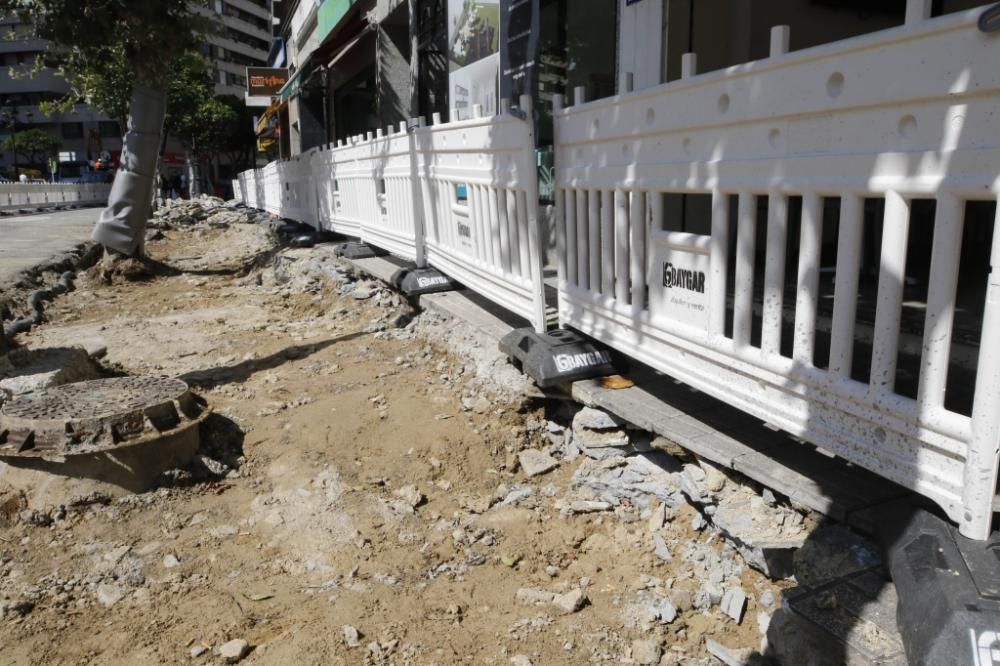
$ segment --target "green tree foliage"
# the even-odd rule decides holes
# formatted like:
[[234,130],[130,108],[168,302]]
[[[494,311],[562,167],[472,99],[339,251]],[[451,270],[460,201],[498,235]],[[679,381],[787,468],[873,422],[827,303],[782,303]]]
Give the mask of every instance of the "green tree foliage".
[[0,16],[17,15],[24,23],[33,25],[36,36],[48,41],[48,47],[35,67],[53,67],[62,71],[65,77],[75,85],[81,77],[103,76],[127,85],[127,78],[161,90],[172,77],[177,58],[186,52],[197,49],[204,41],[205,34],[216,28],[214,21],[195,8],[201,4],[185,0],[0,0]]
[[32,128],[19,131],[6,137],[3,142],[2,146],[5,151],[9,151],[19,156],[25,156],[30,164],[36,166],[44,166],[49,157],[57,153],[62,144],[60,140],[40,128]]

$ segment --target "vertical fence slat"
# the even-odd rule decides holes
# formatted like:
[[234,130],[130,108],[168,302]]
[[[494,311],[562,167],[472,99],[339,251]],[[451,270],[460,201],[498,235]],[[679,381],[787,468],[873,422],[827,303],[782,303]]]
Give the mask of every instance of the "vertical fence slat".
[[803,193],[799,256],[797,274],[797,292],[794,323],[793,358],[798,363],[809,366],[814,364],[815,341],[819,288],[820,267],[822,244],[822,198],[814,193]]
[[933,238],[933,248],[929,275],[921,367],[918,392],[918,401],[922,407],[941,407],[944,401],[955,309],[963,229],[963,213],[960,201],[956,196],[942,193],[937,198]]
[[998,202],[993,228],[993,244],[982,325],[981,344],[977,371],[971,425],[971,438],[964,470],[962,496],[964,511],[960,524],[960,532],[966,537],[983,540],[991,534],[1000,442],[1000,347],[994,343],[1000,338],[1000,202]]
[[576,191],[568,189],[565,193],[564,211],[566,231],[567,283],[574,285],[579,285],[578,276],[577,222]]
[[615,264],[614,241],[614,193],[609,190],[600,190],[601,204],[600,222],[601,228],[601,283],[600,287],[602,295],[608,297],[612,296],[615,290],[614,271]]
[[910,202],[897,192],[889,190],[886,194],[885,212],[872,351],[870,390],[874,395],[894,392],[898,352],[910,209]]
[[615,295],[618,305],[624,305],[628,303],[629,289],[629,248],[628,244],[629,236],[628,193],[622,190],[615,190],[614,198],[615,204]]
[[835,376],[850,377],[853,361],[855,327],[863,234],[863,201],[861,197],[853,194],[846,194],[841,198],[835,279],[834,304],[831,327],[829,370]]
[[601,191],[592,189],[588,193],[588,247],[589,269],[589,290],[597,292],[601,287],[601,263],[602,259],[600,239],[601,223]]
[[779,354],[780,350],[783,318],[784,285],[788,226],[788,201],[785,195],[777,193],[769,194],[763,303],[761,349],[766,354]]
[[748,346],[750,342],[753,311],[753,284],[756,243],[756,210],[754,194],[747,192],[740,192],[738,202],[737,248],[736,259],[736,272],[734,304],[733,339],[737,346]]
[[506,206],[510,234],[511,234],[512,262],[516,274],[523,277],[529,277],[530,272],[529,247],[529,232],[527,228],[527,219],[518,211],[518,191],[505,189],[503,191],[503,201]]
[[709,332],[711,336],[723,336],[725,329],[726,297],[728,273],[729,231],[729,195],[718,190],[713,190],[712,196],[711,242],[710,251],[709,314]]
[[577,285],[584,289],[589,289],[589,255],[588,250],[589,234],[588,230],[589,224],[587,202],[587,191],[579,188],[576,192],[576,219]]
[[646,207],[646,192],[637,190],[631,193],[630,214],[630,262],[631,302],[633,311],[637,312],[645,309],[646,274],[645,267],[645,249],[647,212]]
[[554,220],[556,227],[556,236],[557,272],[559,283],[562,284],[568,280],[567,263],[567,243],[566,241],[567,235],[564,200],[568,193],[558,187],[555,191],[555,201]]
[[511,247],[504,190],[493,186],[487,188],[491,223],[496,224],[501,250],[502,271],[509,275],[512,271]]

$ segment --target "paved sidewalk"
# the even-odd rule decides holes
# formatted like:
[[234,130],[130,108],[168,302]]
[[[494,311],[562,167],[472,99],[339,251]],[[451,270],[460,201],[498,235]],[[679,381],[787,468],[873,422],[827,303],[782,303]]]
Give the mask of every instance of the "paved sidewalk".
[[100,208],[87,208],[73,210],[0,218],[0,286],[8,285],[18,273],[31,268],[51,257],[70,250],[89,239]]

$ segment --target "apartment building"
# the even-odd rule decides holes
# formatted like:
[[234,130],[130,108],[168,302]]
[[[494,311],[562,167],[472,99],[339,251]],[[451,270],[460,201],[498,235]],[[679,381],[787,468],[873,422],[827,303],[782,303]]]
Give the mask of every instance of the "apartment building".
[[234,95],[242,99],[246,90],[246,67],[251,66],[266,66],[272,39],[270,0],[207,0],[208,7],[221,19],[222,26],[220,31],[210,36],[206,48],[206,55],[212,63],[216,94],[221,95]]

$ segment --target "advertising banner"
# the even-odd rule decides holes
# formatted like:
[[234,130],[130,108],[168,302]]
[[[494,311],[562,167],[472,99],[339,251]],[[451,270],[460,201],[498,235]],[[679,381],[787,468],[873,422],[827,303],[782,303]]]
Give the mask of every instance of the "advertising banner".
[[462,118],[468,118],[474,105],[479,104],[487,114],[497,114],[500,59],[499,55],[500,35],[500,0],[449,0],[448,9],[449,71],[449,107],[459,110]]

